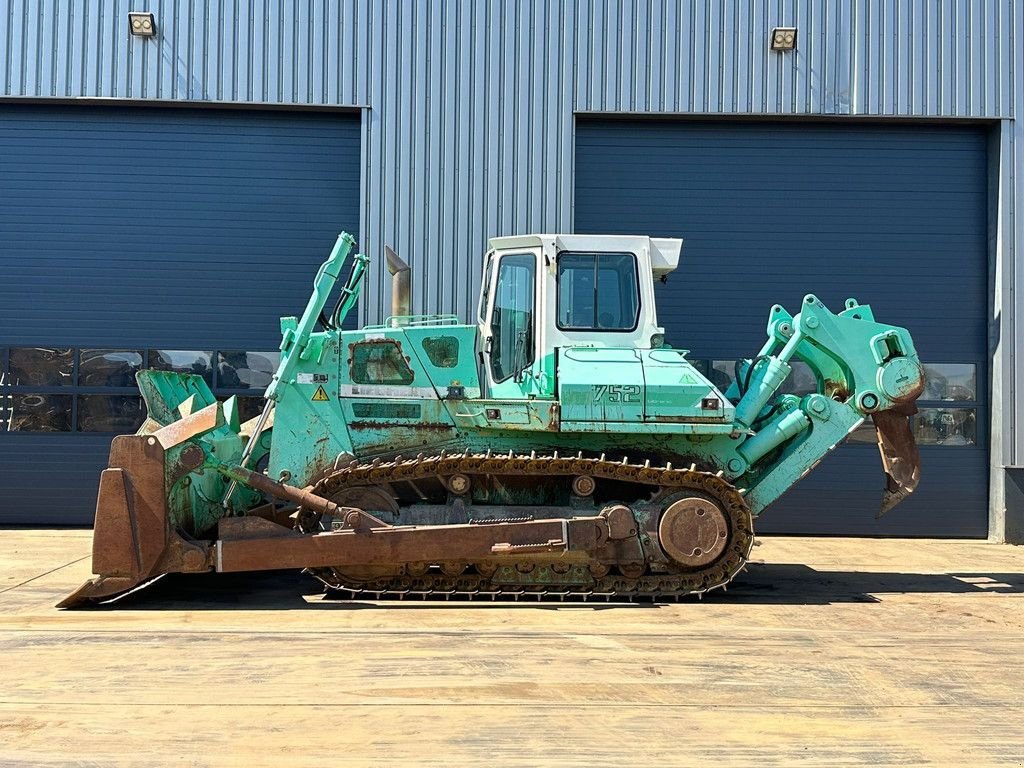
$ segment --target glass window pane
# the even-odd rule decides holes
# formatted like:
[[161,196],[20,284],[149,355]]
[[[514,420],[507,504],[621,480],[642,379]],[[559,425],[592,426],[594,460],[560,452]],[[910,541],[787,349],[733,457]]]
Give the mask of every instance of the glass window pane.
[[[817,381],[812,371],[808,365],[800,361],[791,361],[792,371],[779,389],[779,393],[801,395],[817,392]],[[735,376],[736,360],[713,360],[711,366],[709,378],[715,386],[724,391],[733,383]]]
[[977,400],[976,368],[975,364],[947,363],[941,364],[924,364],[926,382],[924,391],[921,396],[921,400],[973,401]]
[[[977,440],[976,423],[976,410],[972,408],[921,408],[918,414],[912,417],[911,423],[916,442],[921,445],[966,446],[975,445]],[[848,437],[851,442],[871,444],[877,444],[876,430],[872,421],[870,417]]]
[[5,428],[11,431],[47,432],[71,432],[72,396],[60,394],[12,394],[6,399],[7,405],[5,417]]
[[167,371],[199,375],[203,377],[207,383],[212,385],[212,364],[213,352],[203,351],[168,350],[149,350],[147,367],[154,370]]
[[977,444],[976,408],[921,408],[919,413],[912,418],[913,429],[916,441],[920,445],[966,446]]
[[727,390],[734,380],[736,360],[713,360],[708,375],[709,380],[721,391]]
[[350,372],[351,381],[358,384],[407,385],[412,383],[414,374],[405,358],[397,341],[388,339],[355,343],[351,345]]
[[492,335],[490,356],[494,381],[500,382],[527,368],[534,360],[534,291],[535,257],[531,254],[516,254],[502,257],[499,264],[496,292],[491,320]]
[[487,259],[481,286],[481,291],[478,310],[478,318],[481,322],[485,321],[490,289],[490,283],[494,258],[492,254]]
[[264,389],[268,386],[277,367],[279,359],[279,352],[222,351],[218,353],[218,389]]
[[83,432],[132,433],[138,430],[145,419],[145,411],[141,397],[133,395],[104,395],[93,394],[78,396],[78,429]]
[[558,256],[558,324],[561,328],[583,330],[630,330],[636,327],[639,305],[635,255],[629,254],[601,253],[566,253]]
[[422,345],[431,363],[435,366],[441,368],[457,368],[459,357],[459,341],[457,337],[451,336],[436,336],[423,338]]
[[249,396],[237,396],[236,399],[238,406],[240,422],[244,423],[260,415],[265,404],[265,400],[263,397]]
[[869,417],[848,436],[848,442],[877,445],[877,432],[873,421]]
[[817,392],[817,381],[810,367],[802,361],[790,360],[792,371],[780,387],[779,392],[801,396],[812,393]]
[[82,349],[80,353],[79,366],[79,385],[91,387],[136,387],[135,374],[142,368],[143,358],[141,351],[135,350]]
[[61,386],[73,384],[73,350],[69,348],[15,348],[10,348],[9,371],[9,379],[7,383],[14,386]]

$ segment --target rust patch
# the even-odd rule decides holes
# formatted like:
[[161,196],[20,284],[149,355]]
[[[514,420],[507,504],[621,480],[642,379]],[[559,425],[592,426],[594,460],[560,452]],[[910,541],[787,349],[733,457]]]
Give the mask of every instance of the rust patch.
[[557,432],[560,431],[560,404],[555,402],[549,407],[548,422],[545,428],[549,431]]
[[839,402],[845,402],[849,399],[850,393],[845,381],[824,380],[824,394],[829,397]]
[[353,429],[358,431],[369,430],[392,429],[409,429],[419,431],[449,432],[455,429],[453,425],[442,422],[399,422],[353,421],[348,424],[349,429]]

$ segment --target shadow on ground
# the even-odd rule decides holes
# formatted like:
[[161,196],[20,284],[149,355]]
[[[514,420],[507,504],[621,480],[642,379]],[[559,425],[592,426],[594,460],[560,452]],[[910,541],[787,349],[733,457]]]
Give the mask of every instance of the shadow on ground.
[[[717,590],[704,597],[704,601],[739,604],[822,605],[838,603],[878,603],[895,594],[943,594],[1024,593],[1024,573],[992,573],[972,572],[941,574],[818,570],[802,564],[758,564],[754,563],[729,586],[728,591]],[[269,609],[355,610],[377,608],[379,603],[368,600],[354,600],[332,594],[323,595],[318,582],[311,577],[296,571],[275,571],[250,574],[169,575],[104,607],[125,610],[188,609],[192,610]],[[549,599],[523,598],[519,602],[457,599],[426,601],[420,598],[395,599],[386,599],[387,608],[447,607],[475,609],[493,607],[555,610],[564,608],[600,610],[658,608],[661,603],[592,601],[585,603],[572,603]]]

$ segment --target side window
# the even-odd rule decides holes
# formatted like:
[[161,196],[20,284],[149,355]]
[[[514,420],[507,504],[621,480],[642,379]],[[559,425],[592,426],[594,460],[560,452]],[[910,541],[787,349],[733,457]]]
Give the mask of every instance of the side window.
[[581,253],[563,252],[558,256],[557,319],[558,327],[564,330],[630,331],[636,328],[639,311],[639,288],[635,255],[626,253]]
[[357,384],[400,385],[410,385],[414,378],[414,374],[402,352],[399,342],[393,339],[372,340],[351,344],[350,373],[351,380]]
[[488,254],[481,285],[481,290],[478,311],[478,318],[480,322],[484,322],[486,317],[493,263],[494,259],[493,254]]
[[423,338],[422,346],[432,365],[441,368],[457,368],[459,357],[459,343],[457,338],[453,336],[436,336]]
[[501,257],[499,262],[493,309],[490,322],[492,334],[490,356],[493,377],[496,382],[501,382],[526,369],[534,361],[534,306],[535,284],[535,256],[531,254],[515,254]]

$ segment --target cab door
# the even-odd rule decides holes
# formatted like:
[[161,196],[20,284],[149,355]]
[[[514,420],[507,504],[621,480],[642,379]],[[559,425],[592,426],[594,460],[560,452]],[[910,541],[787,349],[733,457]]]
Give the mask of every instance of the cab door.
[[540,249],[525,249],[497,254],[492,274],[487,321],[483,329],[483,364],[488,384],[488,399],[515,400],[530,397],[544,397],[544,378],[541,374],[543,364],[538,348],[540,335],[538,331],[538,287],[541,276]]

